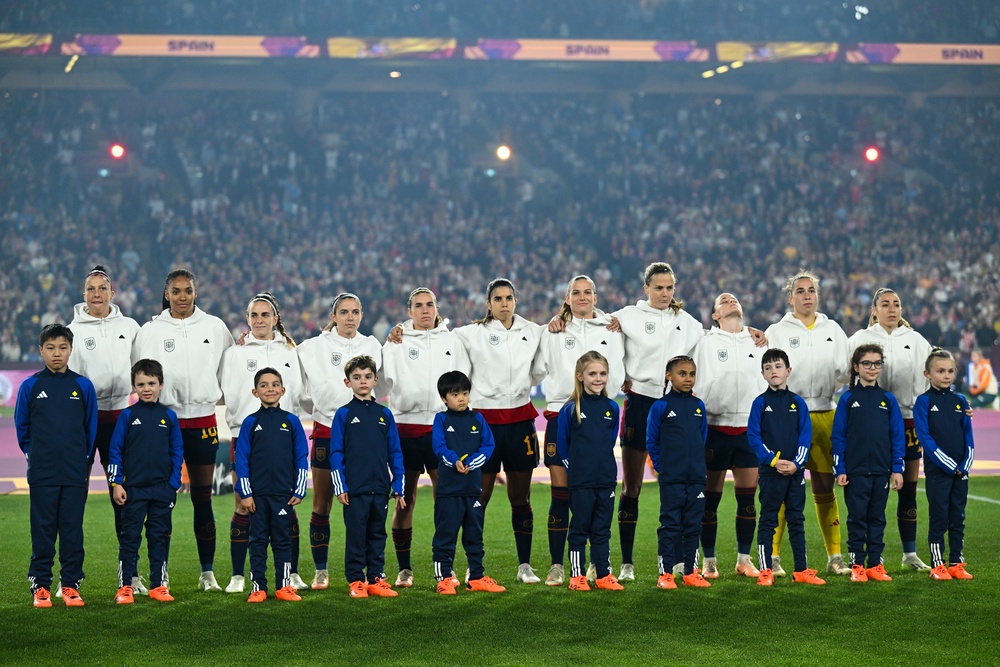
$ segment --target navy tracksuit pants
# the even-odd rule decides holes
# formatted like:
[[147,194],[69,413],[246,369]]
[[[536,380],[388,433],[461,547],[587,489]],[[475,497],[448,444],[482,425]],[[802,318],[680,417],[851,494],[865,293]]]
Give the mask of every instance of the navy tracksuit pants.
[[794,572],[800,572],[807,569],[807,559],[804,523],[805,490],[804,471],[800,468],[795,474],[788,476],[777,474],[769,468],[765,471],[762,465],[759,480],[759,496],[760,512],[758,522],[758,553],[760,569],[772,569],[773,538],[777,527],[780,508],[784,504],[789,537],[794,559]]
[[867,567],[874,567],[881,563],[884,549],[884,532],[886,524],[885,510],[890,490],[890,477],[886,475],[849,475],[849,482],[844,488],[845,503],[847,507],[848,547],[852,565],[865,565],[867,555]]
[[349,494],[349,504],[343,508],[346,533],[345,540],[345,574],[349,583],[367,580],[371,584],[384,577],[385,547],[387,538],[386,525],[388,502],[388,495],[365,494],[359,495]]
[[250,514],[249,543],[250,576],[252,584],[252,591],[268,591],[266,572],[267,568],[267,548],[270,543],[273,556],[276,576],[275,583],[276,590],[288,586],[291,572],[291,530],[294,517],[294,507],[288,504],[289,496],[254,495],[255,511]]
[[597,577],[602,578],[611,573],[610,564],[610,550],[611,524],[615,514],[615,487],[570,489],[570,504],[571,516],[567,539],[572,578],[582,576],[586,571],[586,545],[589,539],[591,547],[591,559],[596,569]]
[[[965,510],[968,496],[968,476],[950,475],[936,468],[935,464],[925,460],[924,466],[926,493],[928,504],[929,526],[928,537],[933,566],[944,564],[957,564],[963,562]],[[947,532],[950,549],[950,557],[946,560],[944,540]]]
[[469,579],[474,580],[484,577],[484,551],[483,532],[484,512],[479,495],[471,496],[461,496],[439,497],[435,499],[434,512],[435,531],[432,544],[435,578],[439,581],[450,576],[453,568],[458,533],[461,528],[463,547],[465,551],[470,572]]
[[28,577],[33,592],[38,588],[51,589],[53,576],[52,571],[55,555],[55,544],[58,536],[59,543],[60,575],[63,586],[78,589],[83,579],[84,546],[83,519],[88,490],[86,486],[31,486],[29,490],[30,506],[29,512],[32,549]]
[[167,574],[169,543],[172,531],[172,511],[176,503],[176,491],[166,483],[142,487],[125,487],[127,501],[121,508],[122,528],[119,538],[119,587],[131,584],[131,579],[137,571],[137,564],[143,526],[145,522],[151,588],[161,587]]
[[[695,566],[698,543],[701,536],[701,524],[705,507],[705,495],[706,481],[698,482],[659,482],[660,502],[660,525],[657,530],[658,544],[658,557],[660,574],[671,572],[676,562],[684,562],[684,574],[691,574]],[[678,542],[681,546],[681,552],[677,553]]]

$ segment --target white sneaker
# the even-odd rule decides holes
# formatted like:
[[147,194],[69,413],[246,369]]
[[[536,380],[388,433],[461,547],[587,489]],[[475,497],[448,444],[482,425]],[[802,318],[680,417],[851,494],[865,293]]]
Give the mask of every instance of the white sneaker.
[[786,577],[786,571],[782,568],[779,556],[772,556],[772,575],[775,577]]
[[634,568],[633,564],[629,563],[623,563],[618,578],[619,581],[635,581],[635,577]]
[[679,575],[683,576],[684,572],[684,565],[683,561],[682,563],[677,563],[673,566],[672,570],[672,574],[675,576]]
[[760,572],[753,564],[751,557],[747,554],[738,554],[738,558],[735,570],[736,574],[756,579],[760,576]]
[[545,583],[548,586],[554,587],[563,585],[564,581],[564,566],[561,564],[553,564],[550,569],[546,578]]
[[915,570],[929,570],[932,568],[922,561],[916,553],[904,553],[902,560],[902,565],[907,566]]
[[143,580],[141,576],[136,576],[131,578],[131,586],[133,589],[133,595],[148,595],[148,588],[144,584]]
[[596,566],[592,563],[590,563],[587,571],[586,576],[588,583],[594,584],[596,581]]
[[703,578],[708,579],[719,579],[719,574],[717,566],[717,561],[715,557],[705,557],[703,560],[703,564],[701,573]]
[[323,590],[327,589],[329,582],[328,570],[323,569],[321,570],[316,570],[314,577],[310,586],[311,590]]
[[200,576],[199,581],[199,586],[205,591],[222,591],[222,589],[217,582],[213,571],[203,571]]
[[240,575],[233,575],[229,583],[225,589],[225,593],[241,593],[244,591],[245,583],[245,577]]
[[305,590],[309,588],[309,587],[301,578],[298,573],[291,573],[289,579],[289,584],[297,590]]
[[165,570],[163,573],[161,586],[168,589],[169,591],[169,578],[168,574]]
[[395,584],[396,588],[412,588],[414,581],[413,574],[411,569],[403,569],[399,571]]
[[58,581],[54,589],[55,590],[54,597],[57,598],[62,598],[62,590],[61,581],[62,580]]
[[851,574],[852,568],[847,564],[844,561],[841,554],[835,554],[835,555],[828,557],[827,572],[840,575],[845,574]]
[[[470,578],[471,571],[468,567],[465,573],[464,584],[468,585]],[[455,575],[454,571],[452,571],[452,579],[454,580],[458,578]]]
[[535,574],[530,564],[526,563],[519,564],[516,580],[522,583],[529,584],[536,584],[541,582],[540,578]]

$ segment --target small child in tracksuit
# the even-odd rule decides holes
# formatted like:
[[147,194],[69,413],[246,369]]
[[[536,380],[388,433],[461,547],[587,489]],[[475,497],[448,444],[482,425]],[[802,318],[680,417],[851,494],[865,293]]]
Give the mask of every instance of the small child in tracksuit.
[[[671,358],[667,363],[665,377],[670,387],[668,393],[652,404],[647,420],[646,447],[657,474],[660,496],[660,526],[657,531],[659,576],[657,587],[664,589],[677,589],[673,568],[679,554],[684,563],[683,584],[694,587],[710,587],[710,583],[695,569],[696,555],[705,505],[705,491],[707,480],[705,451],[708,429],[705,404],[692,393],[696,378],[696,366],[691,357],[683,355]],[[678,541],[682,545],[678,555]]]
[[374,400],[372,393],[377,383],[377,365],[370,356],[362,355],[350,359],[345,368],[345,384],[352,389],[353,399],[336,411],[331,427],[330,456],[333,491],[344,508],[345,535],[345,574],[349,583],[350,597],[363,598],[370,596],[394,597],[398,595],[385,580],[384,570],[388,497],[393,496],[397,508],[405,509],[403,460],[397,428],[391,411]]
[[439,394],[448,409],[435,415],[431,434],[433,450],[439,460],[437,488],[435,492],[433,554],[434,568],[438,594],[455,595],[458,582],[452,574],[457,537],[460,528],[469,568],[468,590],[504,593],[506,589],[484,573],[483,510],[480,499],[482,492],[482,466],[490,459],[495,447],[492,432],[482,416],[469,408],[470,380],[462,371],[450,371],[441,375],[437,384]]
[[30,502],[29,516],[32,548],[28,576],[35,607],[51,608],[52,567],[55,555],[55,544],[58,537],[62,599],[67,606],[85,606],[78,589],[83,579],[84,546],[83,519],[90,474],[90,460],[96,439],[98,412],[96,392],[90,380],[68,369],[73,343],[73,333],[66,325],[52,324],[42,329],[39,339],[39,350],[46,368],[24,380],[19,389],[14,416],[18,445],[26,457]]
[[119,537],[118,590],[115,600],[119,604],[131,604],[135,601],[131,573],[136,571],[143,527],[145,523],[150,572],[149,598],[164,602],[173,600],[166,585],[169,544],[172,528],[172,511],[176,503],[176,495],[181,483],[181,470],[183,458],[183,442],[176,413],[159,402],[158,398],[163,385],[163,368],[159,361],[142,358],[131,367],[131,382],[139,402],[121,411],[109,444],[108,482],[112,485],[112,499],[121,509],[122,532]]
[[[967,413],[969,405],[964,396],[951,389],[956,374],[955,360],[947,350],[935,347],[926,360],[924,374],[930,382],[930,388],[916,399],[913,412],[915,430],[924,453],[924,472],[929,512],[929,526],[928,537],[932,559],[931,578],[936,580],[973,579],[972,575],[966,571],[963,554],[965,510],[968,494],[968,478],[974,458],[974,444],[971,418]],[[951,554],[948,560],[944,559],[944,532],[948,533]]]
[[298,416],[280,408],[280,400],[286,391],[280,374],[275,368],[264,368],[255,373],[253,395],[261,400],[261,408],[243,421],[235,446],[236,490],[241,499],[241,507],[250,514],[249,547],[252,587],[248,603],[260,603],[267,599],[267,548],[270,543],[274,560],[276,597],[285,601],[302,600],[290,580],[292,569],[292,526],[296,519],[293,509],[305,496],[308,477],[308,441]]
[[896,398],[878,385],[877,380],[883,366],[883,353],[880,345],[871,343],[857,347],[852,355],[850,387],[841,397],[836,408],[831,438],[834,467],[837,483],[843,488],[847,508],[848,544],[852,569],[851,580],[856,582],[891,581],[881,560],[884,548],[885,510],[890,488],[898,491],[902,486],[903,458],[905,450],[905,436],[903,419]]
[[618,482],[617,467],[614,454],[619,424],[619,408],[616,402],[608,398],[606,388],[610,366],[606,358],[596,351],[588,351],[576,361],[574,389],[569,401],[560,409],[557,419],[557,453],[567,470],[571,516],[568,538],[568,549],[571,571],[569,590],[590,590],[586,575],[586,545],[589,539],[591,547],[591,557],[596,569],[596,587],[607,590],[624,590],[611,570],[610,557],[611,522],[615,514],[615,490]]
[[808,407],[802,398],[788,390],[787,380],[792,371],[786,352],[773,348],[765,351],[761,361],[762,376],[768,384],[768,389],[754,400],[750,410],[747,433],[749,442],[759,458],[760,516],[758,523],[759,585],[770,587],[773,583],[772,558],[773,538],[783,504],[795,563],[793,582],[824,585],[814,569],[808,569],[804,523],[805,488],[804,469],[811,448],[812,428]]

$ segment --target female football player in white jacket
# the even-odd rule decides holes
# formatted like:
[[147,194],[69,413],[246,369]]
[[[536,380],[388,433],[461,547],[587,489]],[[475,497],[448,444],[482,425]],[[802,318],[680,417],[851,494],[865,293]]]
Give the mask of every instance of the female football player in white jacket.
[[313,493],[313,508],[310,520],[310,545],[316,571],[311,587],[314,591],[328,588],[329,578],[327,563],[330,537],[329,517],[333,499],[333,486],[329,460],[330,428],[336,411],[352,399],[352,391],[344,384],[346,363],[357,355],[369,355],[381,367],[381,346],[375,338],[358,332],[363,316],[362,303],[355,294],[342,293],[336,296],[331,307],[330,322],[319,335],[302,342],[297,349],[303,376],[303,408],[312,413],[314,422],[312,434],[313,447],[310,462],[312,471]]
[[761,373],[761,358],[763,350],[758,349],[750,332],[743,322],[743,310],[737,298],[730,293],[722,293],[714,301],[712,319],[718,323],[698,342],[693,355],[697,371],[694,393],[704,402],[708,415],[709,432],[706,445],[707,484],[701,543],[704,554],[702,574],[705,578],[718,578],[715,549],[718,524],[717,511],[722,496],[727,470],[733,471],[737,504],[736,531],[738,556],[735,573],[756,579],[759,575],[750,555],[756,526],[755,495],[758,479],[758,459],[747,439],[746,430],[752,403],[768,386]]
[[224,351],[235,344],[229,329],[221,319],[207,314],[196,306],[197,281],[193,273],[185,269],[177,269],[167,274],[163,296],[164,310],[141,328],[133,347],[132,362],[145,358],[158,360],[164,368],[165,381],[159,401],[176,412],[184,444],[184,457],[191,484],[190,491],[194,512],[194,527],[201,568],[199,586],[204,590],[221,590],[213,573],[216,533],[212,501],[212,489],[218,445],[218,435],[215,407],[222,395],[219,379]]
[[[271,367],[279,371],[285,391],[280,401],[281,409],[298,414],[302,388],[302,377],[295,342],[285,331],[276,298],[267,291],[254,296],[247,305],[246,317],[250,332],[235,346],[227,349],[223,357],[221,382],[226,410],[226,418],[234,447],[244,420],[260,408],[261,401],[252,394],[254,375],[259,369]],[[232,576],[225,592],[243,592],[245,583],[245,565],[249,541],[249,514],[241,507],[239,495],[234,493],[236,508],[230,525],[230,541],[232,561]],[[298,517],[292,507],[292,572],[290,576],[290,584],[300,590],[307,587],[298,574],[299,536]],[[235,486],[236,477],[235,468],[232,472]],[[232,463],[234,454],[231,446],[230,456]]]
[[443,373],[457,370],[469,375],[471,366],[463,343],[439,315],[434,293],[426,287],[419,287],[411,292],[407,301],[408,320],[398,327],[399,342],[387,341],[383,347],[383,376],[389,398],[389,405],[398,427],[405,471],[404,509],[395,508],[392,521],[392,536],[399,566],[396,587],[410,588],[413,584],[413,570],[411,556],[413,513],[419,477],[426,470],[436,491],[438,461],[433,451],[431,440],[432,425],[436,414],[446,408],[437,391],[437,381]]
[[[850,371],[848,339],[841,326],[818,311],[819,297],[819,278],[811,273],[802,271],[790,279],[785,288],[792,310],[765,331],[770,345],[786,352],[793,372],[788,379],[788,389],[804,399],[808,407],[812,428],[811,447],[806,467],[809,471],[817,517],[828,555],[827,571],[836,574],[850,574],[852,568],[844,562],[841,551],[840,518],[834,484],[831,437],[836,401],[834,397],[841,383],[839,379]],[[773,576],[785,576],[778,554],[785,525],[782,509],[773,544]]]
[[884,367],[878,384],[896,397],[904,419],[906,442],[903,488],[898,491],[897,520],[903,551],[902,565],[918,570],[931,570],[916,554],[917,522],[916,490],[922,452],[914,428],[912,409],[917,397],[928,389],[928,381],[923,374],[925,362],[932,349],[931,345],[903,319],[900,298],[894,290],[885,287],[877,289],[873,296],[869,326],[849,338],[849,355],[861,344],[876,343],[882,346],[884,353]]

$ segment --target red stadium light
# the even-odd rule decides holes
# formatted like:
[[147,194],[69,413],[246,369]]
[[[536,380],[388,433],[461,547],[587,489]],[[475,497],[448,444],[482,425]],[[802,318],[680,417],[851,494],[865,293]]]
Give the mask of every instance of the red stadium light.
[[874,147],[868,147],[865,151],[864,155],[867,161],[871,162],[875,162],[879,159],[880,155],[879,150]]
[[110,155],[115,159],[121,159],[125,156],[126,150],[121,144],[116,143],[110,146],[109,151]]

